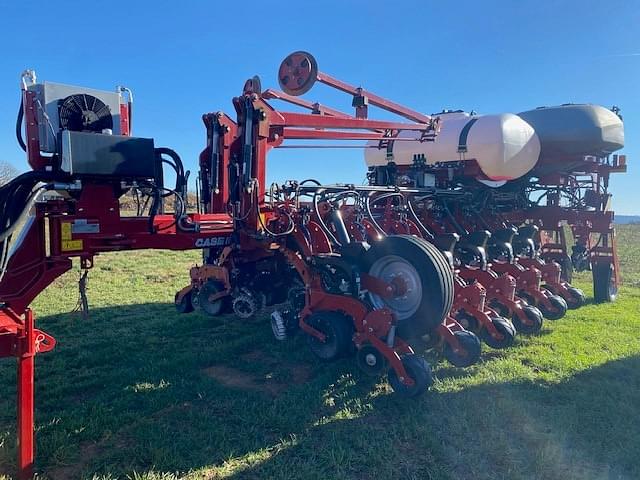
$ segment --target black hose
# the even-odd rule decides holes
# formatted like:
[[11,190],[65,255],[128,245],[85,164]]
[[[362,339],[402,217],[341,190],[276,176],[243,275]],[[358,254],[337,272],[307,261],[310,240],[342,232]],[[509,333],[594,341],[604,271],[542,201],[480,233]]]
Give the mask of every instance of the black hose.
[[21,99],[19,109],[16,122],[16,134],[17,140],[22,150],[26,152],[27,148],[22,136],[22,126],[24,114],[24,102],[22,98]]
[[13,234],[21,222],[26,216],[37,197],[44,187],[36,188],[39,183],[54,179],[53,174],[46,172],[34,172],[32,171],[18,176],[0,188],[0,279],[2,278],[9,260],[8,254],[11,241]]
[[150,233],[155,233],[154,225],[154,221],[155,217],[158,213],[162,199],[159,189],[152,186],[153,190],[151,196],[152,202],[149,208],[149,212],[148,227]]
[[442,204],[446,213],[448,214],[449,220],[454,227],[457,231],[457,233],[461,235],[465,235],[469,233],[469,232],[464,229],[456,220],[454,216],[450,210],[446,201],[442,200]]
[[371,221],[375,228],[378,232],[379,235],[386,236],[386,232],[382,228],[375,219],[371,210],[371,196],[376,192],[371,192],[369,196],[367,196],[365,203],[365,209],[370,221]]
[[321,186],[321,183],[318,181],[314,179],[308,178],[310,179],[306,179],[300,182],[299,181],[299,186],[303,186],[306,183],[312,183],[318,186]]
[[342,245],[329,229],[324,221],[324,220],[320,214],[319,209],[319,194],[320,193],[316,192],[313,197],[313,201],[314,209],[317,215],[319,225],[324,232],[336,245],[341,246]]
[[414,209],[412,204],[410,198],[406,198],[406,203],[409,211],[414,220],[418,226],[422,231],[423,235],[427,236],[428,240],[433,241],[435,237],[431,230],[427,228],[418,216]]
[[[180,157],[174,150],[164,147],[160,147],[155,149],[156,154],[160,156],[162,162],[172,166],[176,172],[176,186],[175,191],[185,194],[184,190],[186,186],[185,172],[182,161]],[[162,155],[166,155],[172,159],[174,163],[172,165],[167,159],[162,159]]]
[[[174,163],[167,160],[161,157],[161,163],[169,165],[175,172],[176,174],[176,191],[180,185],[180,181],[178,179],[180,174],[178,168]],[[165,193],[161,194],[162,198],[165,198],[173,194],[169,191],[166,192],[168,193]],[[164,174],[163,177],[164,179]]]
[[386,193],[378,196],[374,198],[373,204],[377,203],[388,198],[397,197],[404,198],[403,194],[399,192],[389,192],[391,193]]

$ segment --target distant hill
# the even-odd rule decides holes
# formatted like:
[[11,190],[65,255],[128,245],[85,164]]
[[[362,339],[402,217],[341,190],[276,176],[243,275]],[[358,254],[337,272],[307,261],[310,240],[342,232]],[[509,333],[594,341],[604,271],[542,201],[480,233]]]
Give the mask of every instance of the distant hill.
[[624,224],[639,223],[640,225],[640,215],[615,215],[615,219],[614,220],[616,224]]

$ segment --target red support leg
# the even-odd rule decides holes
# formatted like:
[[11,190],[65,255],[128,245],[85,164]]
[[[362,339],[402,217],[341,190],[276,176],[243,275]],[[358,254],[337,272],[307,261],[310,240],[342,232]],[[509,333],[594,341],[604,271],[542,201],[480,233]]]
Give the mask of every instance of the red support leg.
[[25,322],[24,337],[19,339],[17,343],[17,360],[18,364],[17,373],[17,449],[18,474],[21,480],[25,480],[33,478],[34,454],[34,371],[35,349],[34,320],[32,310],[27,310],[25,314]]

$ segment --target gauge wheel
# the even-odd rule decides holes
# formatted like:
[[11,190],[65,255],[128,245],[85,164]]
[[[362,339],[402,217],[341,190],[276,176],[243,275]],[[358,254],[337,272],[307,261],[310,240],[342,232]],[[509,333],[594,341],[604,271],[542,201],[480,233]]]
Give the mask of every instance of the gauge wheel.
[[320,311],[313,314],[306,319],[306,323],[326,336],[325,341],[321,341],[317,338],[311,335],[308,336],[308,341],[309,347],[313,354],[323,361],[333,361],[350,353],[353,342],[353,337],[354,329],[352,321],[347,317],[340,313],[332,311]]
[[480,325],[478,320],[472,315],[463,310],[456,313],[454,317],[457,322],[466,330],[471,331],[477,333],[480,329]]
[[438,326],[449,312],[453,303],[454,291],[453,272],[446,259],[436,247],[422,239],[406,235],[396,235],[386,237],[374,243],[364,258],[364,269],[370,275],[397,287],[399,293],[391,298],[384,298],[369,291],[369,301],[376,310],[386,307],[392,311],[396,317],[399,335],[406,339],[415,339],[427,334]]

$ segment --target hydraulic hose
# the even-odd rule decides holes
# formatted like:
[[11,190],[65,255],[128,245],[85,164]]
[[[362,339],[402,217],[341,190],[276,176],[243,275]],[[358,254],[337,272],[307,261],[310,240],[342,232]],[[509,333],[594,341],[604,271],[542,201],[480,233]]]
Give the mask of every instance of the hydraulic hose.
[[317,214],[318,222],[321,228],[324,232],[330,239],[335,244],[339,246],[343,246],[342,245],[329,229],[319,212],[319,198],[320,192],[316,191],[313,197],[313,202],[314,210]]
[[427,228],[418,216],[414,209],[410,198],[407,198],[406,203],[409,211],[413,219],[421,230],[423,234],[427,236],[429,241],[434,241],[435,237],[431,230]]
[[27,148],[22,136],[22,126],[24,114],[24,103],[22,97],[20,103],[20,104],[17,116],[16,125],[16,137],[19,144],[22,150],[26,152]]
[[[180,193],[184,195],[186,187],[186,182],[184,169],[182,161],[180,157],[174,150],[164,147],[160,147],[155,149],[156,154],[160,156],[162,162],[172,166],[176,173],[176,182],[175,191]],[[166,155],[173,160],[173,164],[166,159],[162,159],[162,155]]]

